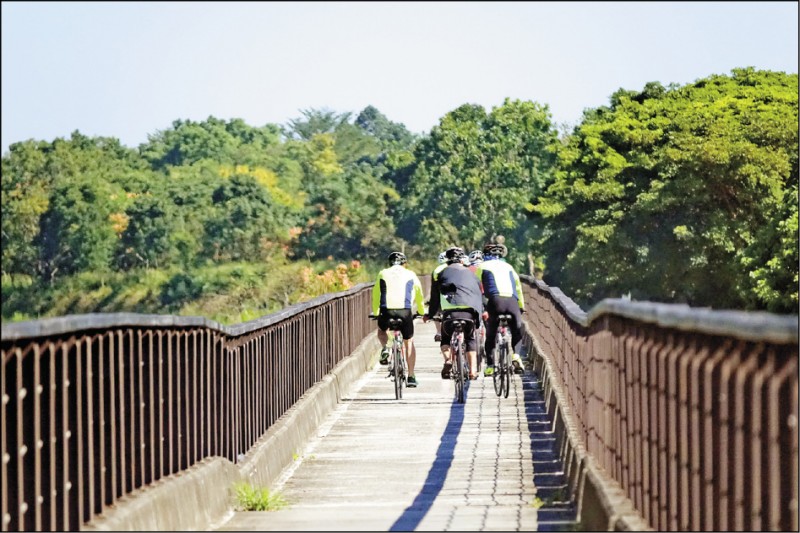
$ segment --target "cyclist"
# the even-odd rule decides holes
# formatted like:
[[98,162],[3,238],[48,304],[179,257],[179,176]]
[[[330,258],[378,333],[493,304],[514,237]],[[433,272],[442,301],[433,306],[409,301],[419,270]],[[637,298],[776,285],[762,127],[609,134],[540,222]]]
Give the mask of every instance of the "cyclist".
[[[452,355],[450,345],[452,331],[448,331],[445,323],[446,319],[465,319],[471,321],[474,326],[483,310],[482,297],[477,277],[464,266],[462,262],[466,254],[460,247],[452,247],[445,252],[447,265],[439,274],[437,283],[432,285],[430,303],[428,313],[422,317],[425,323],[441,309],[443,317],[443,325],[441,337],[441,347],[444,363],[441,373],[442,379],[449,379],[452,363]],[[477,345],[475,337],[475,327],[465,330],[465,339],[469,361],[470,372],[469,379],[476,379],[477,357]]]
[[483,253],[479,250],[474,250],[469,253],[468,257],[469,261],[469,266],[468,268],[472,271],[476,273],[477,271],[478,265],[484,261]]
[[[437,267],[433,271],[431,277],[431,292],[433,288],[433,285],[437,283],[439,273],[447,266],[446,257],[446,252],[444,251],[439,254],[438,259],[438,263]],[[437,321],[435,323],[436,333],[434,339],[435,342],[441,342],[441,323]]]
[[407,387],[417,387],[417,381],[414,373],[416,354],[413,338],[414,333],[413,318],[414,306],[417,314],[424,315],[424,298],[421,284],[416,274],[407,268],[407,257],[401,252],[394,251],[388,255],[388,267],[380,271],[372,291],[372,311],[374,316],[378,316],[378,338],[383,347],[380,356],[380,364],[387,365],[389,356],[387,328],[390,316],[402,319],[403,325],[401,330],[404,341],[404,347],[408,363],[408,372]]
[[[502,260],[508,250],[503,243],[488,243],[483,248],[484,261],[478,266],[478,274],[482,281],[487,300],[486,311],[483,315],[487,325],[485,348],[487,363],[484,375],[489,377],[494,371],[494,356],[493,352],[498,325],[498,315],[505,313],[512,315],[513,319],[510,325],[512,336],[512,344],[515,348],[522,338],[521,331],[521,314],[524,310],[524,299],[519,275],[510,264]],[[512,358],[512,363],[515,373],[519,374],[523,372],[522,364],[520,356],[515,349]]]

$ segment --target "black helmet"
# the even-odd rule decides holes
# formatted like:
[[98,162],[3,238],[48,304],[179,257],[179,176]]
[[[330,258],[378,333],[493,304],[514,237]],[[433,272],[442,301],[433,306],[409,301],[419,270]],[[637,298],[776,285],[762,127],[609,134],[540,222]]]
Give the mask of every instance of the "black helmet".
[[466,257],[466,255],[463,249],[459,247],[452,247],[445,251],[445,256],[448,264],[460,262]]
[[407,263],[407,257],[401,252],[395,251],[388,254],[388,260],[389,266],[399,265],[403,265]]
[[486,243],[483,248],[483,255],[490,255],[498,258],[503,257],[507,254],[507,249],[504,244],[492,243]]

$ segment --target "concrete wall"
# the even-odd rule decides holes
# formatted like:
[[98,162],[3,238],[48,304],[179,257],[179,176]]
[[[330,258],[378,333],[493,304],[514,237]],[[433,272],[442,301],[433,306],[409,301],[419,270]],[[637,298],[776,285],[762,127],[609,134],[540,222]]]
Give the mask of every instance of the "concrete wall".
[[375,333],[371,333],[350,356],[339,363],[332,371],[303,395],[287,412],[283,414],[236,465],[221,457],[208,458],[185,471],[165,478],[125,496],[81,528],[82,531],[203,530],[213,529],[224,522],[233,510],[234,500],[233,487],[236,482],[248,481],[255,486],[268,487],[277,480],[282,471],[294,461],[294,454],[302,450],[308,440],[359,378],[375,364],[380,346]]

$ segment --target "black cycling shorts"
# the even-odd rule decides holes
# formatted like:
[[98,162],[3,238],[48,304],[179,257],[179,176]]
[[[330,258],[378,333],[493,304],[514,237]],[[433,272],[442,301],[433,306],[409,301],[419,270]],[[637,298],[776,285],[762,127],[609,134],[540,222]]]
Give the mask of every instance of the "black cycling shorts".
[[403,324],[401,330],[404,340],[412,339],[414,334],[413,317],[410,309],[381,309],[378,321],[378,327],[385,332],[389,326],[389,317],[399,318],[403,320]]
[[477,341],[475,335],[475,322],[477,318],[477,314],[471,310],[454,310],[452,311],[443,311],[441,339],[441,345],[450,345],[452,337],[453,331],[448,321],[454,319],[465,319],[470,321],[464,331],[464,335],[466,343],[466,348],[468,352],[477,351]]

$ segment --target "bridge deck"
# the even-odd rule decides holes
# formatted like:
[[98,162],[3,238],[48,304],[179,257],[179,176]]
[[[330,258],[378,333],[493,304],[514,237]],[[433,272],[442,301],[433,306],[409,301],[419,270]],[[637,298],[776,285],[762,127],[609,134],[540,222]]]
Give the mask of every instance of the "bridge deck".
[[563,486],[562,468],[555,455],[539,382],[530,371],[512,378],[512,389],[508,398],[497,398],[490,377],[470,382],[465,406],[454,402],[453,383],[440,377],[441,358],[434,340],[434,324],[416,321],[416,331],[418,388],[405,390],[403,400],[395,401],[392,383],[386,376],[386,367],[377,365],[355,385],[351,394],[333,412],[304,450],[298,450],[298,461],[285,471],[273,489],[281,492],[290,504],[286,509],[269,512],[236,512],[219,530],[235,531],[340,530],[406,531],[419,530],[574,530],[575,507],[559,501]]

